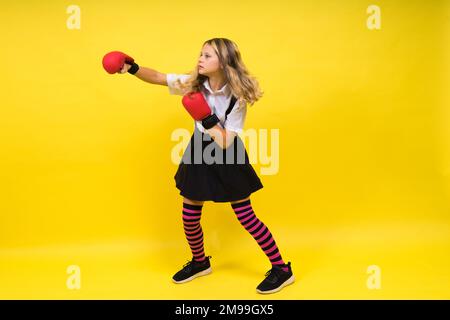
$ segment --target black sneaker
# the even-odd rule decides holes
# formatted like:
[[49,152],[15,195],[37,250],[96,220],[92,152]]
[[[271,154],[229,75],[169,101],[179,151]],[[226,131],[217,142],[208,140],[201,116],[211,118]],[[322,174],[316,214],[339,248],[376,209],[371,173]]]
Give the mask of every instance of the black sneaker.
[[[288,264],[278,266],[274,265],[271,270],[270,270],[265,274],[266,278],[259,284],[256,290],[258,293],[265,294],[274,293],[280,291],[284,287],[294,282],[295,278],[292,272],[291,266],[291,262],[286,263]],[[282,267],[289,267],[287,272],[282,269]]]
[[172,279],[174,283],[184,283],[192,280],[197,277],[206,275],[212,272],[209,259],[213,257],[207,256],[204,261],[200,262],[194,260],[194,258],[183,266],[183,268],[174,275]]

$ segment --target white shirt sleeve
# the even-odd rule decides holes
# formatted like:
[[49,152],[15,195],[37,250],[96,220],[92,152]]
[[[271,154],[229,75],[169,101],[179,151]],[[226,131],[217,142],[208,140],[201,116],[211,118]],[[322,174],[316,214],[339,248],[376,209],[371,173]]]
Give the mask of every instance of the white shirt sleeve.
[[241,134],[243,130],[247,111],[247,107],[246,105],[242,106],[239,105],[239,101],[236,101],[235,105],[230,113],[228,114],[227,119],[224,124],[224,128],[228,130],[236,132],[239,134]]
[[169,91],[170,94],[175,95],[184,95],[183,91],[175,84],[176,80],[179,79],[183,83],[187,81],[191,76],[192,75],[187,74],[178,74],[170,73],[166,75],[167,77],[167,83]]

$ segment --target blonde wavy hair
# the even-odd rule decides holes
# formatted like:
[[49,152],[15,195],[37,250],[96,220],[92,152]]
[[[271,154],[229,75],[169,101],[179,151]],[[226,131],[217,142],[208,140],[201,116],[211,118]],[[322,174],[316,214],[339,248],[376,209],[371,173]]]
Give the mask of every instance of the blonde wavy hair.
[[[247,103],[252,105],[261,98],[263,94],[255,77],[251,76],[248,70],[242,60],[240,52],[236,44],[231,40],[224,38],[213,38],[204,42],[202,47],[208,43],[215,51],[219,59],[220,64],[223,66],[223,71],[232,94],[238,99],[240,106],[245,106]],[[187,72],[190,76],[188,80],[183,83],[178,79],[175,83],[186,94],[192,92],[197,92],[201,90],[202,84],[208,77],[198,73],[197,64],[196,65],[191,72]]]

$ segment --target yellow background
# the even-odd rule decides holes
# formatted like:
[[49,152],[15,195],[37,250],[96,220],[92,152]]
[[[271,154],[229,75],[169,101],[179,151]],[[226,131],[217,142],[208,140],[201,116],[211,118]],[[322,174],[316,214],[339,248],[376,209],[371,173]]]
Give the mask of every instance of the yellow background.
[[[243,1],[211,2],[153,1],[1,1],[0,19],[2,44],[0,130],[0,299],[51,299],[411,299],[450,299],[450,231],[450,164],[449,23],[450,3],[446,1]],[[102,69],[101,60],[106,51],[121,50],[134,57],[139,64],[166,73],[183,73],[194,67],[203,42],[216,36],[235,40],[251,73],[257,77],[266,95],[249,109],[244,129],[280,129],[280,166],[277,175],[260,175],[261,164],[253,164],[265,187],[251,196],[254,212],[271,229],[285,261],[291,261],[297,282],[274,295],[260,296],[254,290],[271,266],[266,256],[237,220],[229,204],[205,202],[202,221],[207,255],[212,255],[212,274],[182,285],[172,284],[171,277],[191,256],[183,231],[181,216],[182,200],[172,178],[176,169],[169,156],[175,143],[169,137],[176,128],[194,129],[192,120],[182,107],[180,96],[169,95],[167,87],[148,84],[130,75],[109,75]],[[81,8],[81,30],[68,30],[66,8],[73,3]],[[367,6],[374,4],[381,8],[381,30],[367,29]],[[69,265],[79,265],[81,272],[81,289],[69,290],[66,285]],[[370,290],[366,284],[370,264],[381,269],[381,289]]]

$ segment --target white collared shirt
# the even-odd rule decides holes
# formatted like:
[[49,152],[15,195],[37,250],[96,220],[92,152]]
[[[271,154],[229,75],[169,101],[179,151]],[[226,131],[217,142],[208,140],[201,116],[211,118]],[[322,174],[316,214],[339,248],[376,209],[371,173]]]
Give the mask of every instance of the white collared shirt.
[[[202,90],[202,93],[211,109],[218,117],[223,128],[240,134],[243,130],[247,109],[247,105],[240,105],[237,100],[232,110],[228,115],[225,122],[225,114],[231,99],[231,92],[227,83],[220,89],[214,92],[209,85],[209,79],[206,79],[203,83],[203,87],[207,90]],[[175,82],[178,78],[182,82],[184,82],[191,77],[189,74],[176,74],[172,73],[167,75],[167,82],[170,94],[177,95],[184,95],[181,89],[176,86]],[[201,132],[206,132],[200,121],[195,121],[194,124]]]

